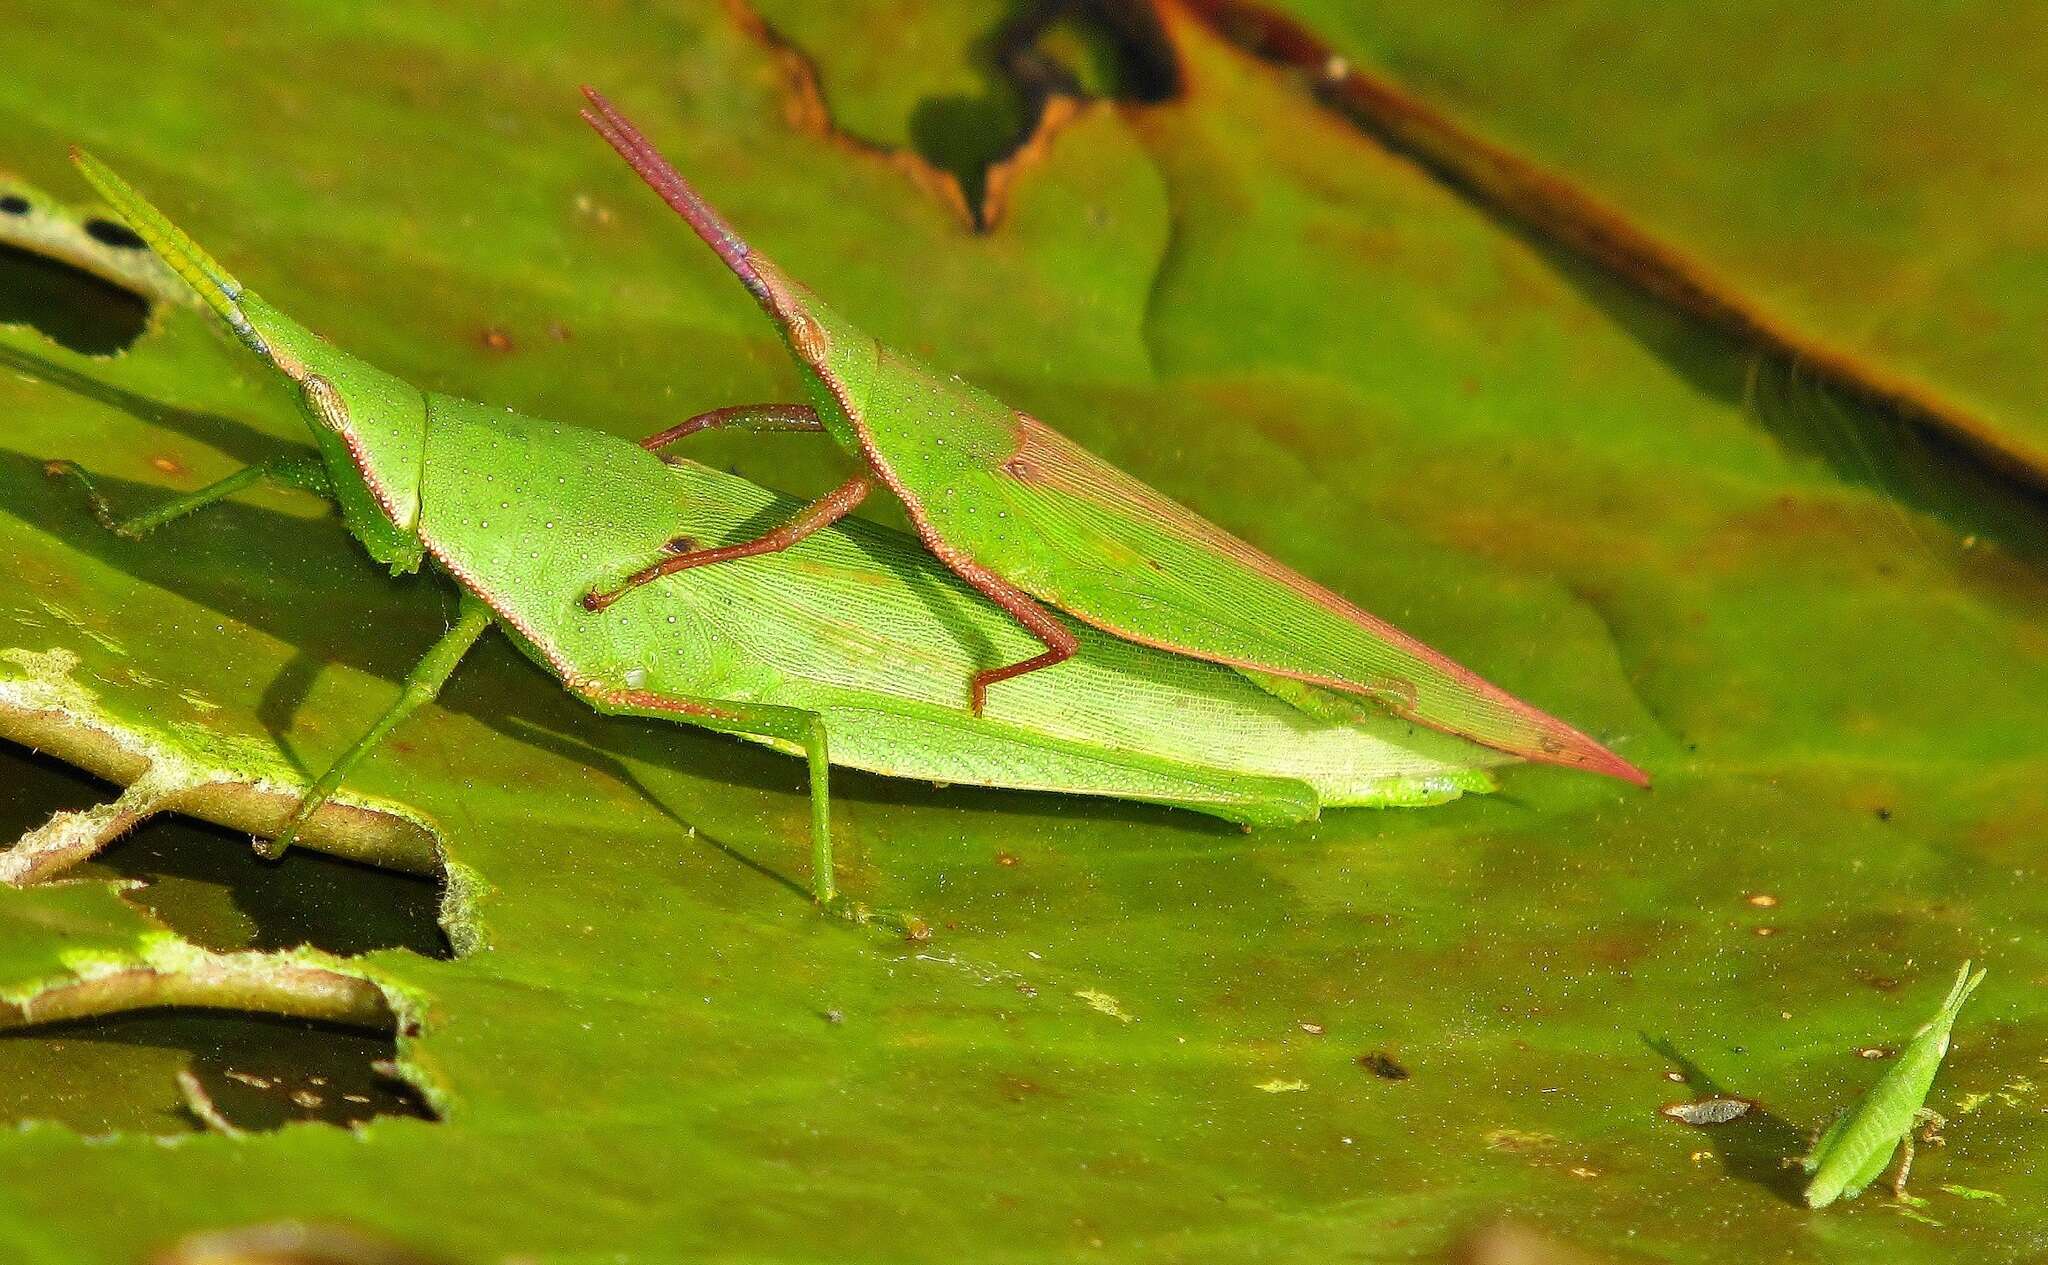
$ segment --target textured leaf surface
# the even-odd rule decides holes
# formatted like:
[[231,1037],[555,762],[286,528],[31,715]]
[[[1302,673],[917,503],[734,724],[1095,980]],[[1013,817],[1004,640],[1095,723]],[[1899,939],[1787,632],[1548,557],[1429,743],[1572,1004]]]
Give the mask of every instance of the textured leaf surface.
[[[175,213],[238,276],[364,357],[437,389],[638,435],[716,404],[790,397],[796,383],[753,304],[575,119],[573,83],[604,85],[792,273],[886,337],[993,390],[1316,578],[1579,725],[1657,778],[1652,792],[1550,770],[1512,770],[1504,794],[1423,812],[1333,814],[1314,828],[1246,834],[1166,811],[842,777],[847,885],[933,919],[938,938],[920,948],[820,920],[801,894],[805,808],[797,762],[675,726],[598,720],[496,641],[464,667],[439,705],[360,771],[366,799],[433,827],[446,856],[453,957],[391,910],[417,910],[423,885],[353,867],[309,908],[257,895],[279,876],[228,832],[153,823],[82,883],[0,891],[0,989],[137,961],[166,929],[215,954],[314,942],[377,982],[415,1028],[397,1051],[442,1117],[380,1114],[357,1133],[309,1122],[241,1138],[199,1133],[170,1077],[308,1057],[272,1030],[119,1028],[133,1019],[0,1036],[14,1116],[42,1122],[0,1135],[0,1236],[18,1255],[51,1261],[131,1261],[179,1233],[282,1218],[345,1219],[457,1259],[1383,1259],[1436,1253],[1471,1227],[1508,1215],[1605,1258],[2021,1259],[2039,1250],[2047,1028],[2034,881],[2047,816],[2048,597],[2022,503],[2001,537],[1967,542],[1939,485],[1907,505],[1787,441],[1744,402],[1752,360],[1499,224],[1205,28],[1168,25],[1185,77],[1180,100],[1082,108],[1010,175],[1000,227],[973,235],[911,162],[834,136],[837,90],[884,77],[890,43],[852,8],[780,43],[720,5],[585,14],[226,7],[178,28],[113,11],[15,2],[9,30],[44,32],[0,86],[0,157],[41,210],[77,187],[63,145],[88,144]],[[32,324],[0,329],[0,698],[34,688],[68,719],[191,767],[288,779],[322,764],[390,699],[395,681],[444,626],[433,584],[383,578],[320,508],[288,492],[255,492],[141,543],[104,534],[42,461],[74,456],[130,507],[305,441],[285,393],[182,309],[157,302],[149,333],[111,361],[70,352]],[[1860,1051],[1911,1026],[1903,1003],[1973,956],[1990,966],[1930,1104],[1952,1118],[1942,1151],[1922,1154],[1912,1213],[1869,1199],[1815,1216],[1779,1161],[1874,1077]],[[706,437],[694,453],[799,494],[834,477],[834,456],[804,437]],[[107,797],[10,748],[11,827]],[[1658,1107],[1718,1093],[1761,1105],[1737,1121],[1694,1129]],[[115,273],[119,247],[43,248]],[[291,1033],[358,1069],[375,1051]],[[800,47],[817,58],[823,95],[802,92]],[[936,30],[994,29],[951,5]]]
[[[2048,143],[2037,95],[2048,66],[2048,12],[2035,5],[1878,3],[1781,6],[1749,0],[1697,9],[1621,0],[1518,6],[1478,0],[1427,6],[1345,0],[1294,0],[1281,6],[1356,64],[1382,71],[1470,128],[1564,177],[1677,250],[1780,328],[1853,356],[1872,372],[1932,392],[2048,484],[2048,366],[2037,352],[2048,296],[2043,154]],[[1725,76],[1740,66],[1739,91]]]

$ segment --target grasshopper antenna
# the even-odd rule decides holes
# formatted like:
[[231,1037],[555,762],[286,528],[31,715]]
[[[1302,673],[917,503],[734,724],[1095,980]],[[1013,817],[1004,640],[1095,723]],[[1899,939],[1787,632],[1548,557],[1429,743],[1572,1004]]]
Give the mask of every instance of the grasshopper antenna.
[[209,306],[226,321],[241,340],[266,359],[272,354],[239,305],[244,287],[215,260],[111,168],[75,144],[69,149],[72,160],[88,181],[168,266],[192,287]]
[[771,303],[769,289],[751,263],[749,246],[623,114],[595,89],[585,84],[581,90],[591,105],[580,114],[666,203],[686,220],[705,243],[710,246],[764,306]]

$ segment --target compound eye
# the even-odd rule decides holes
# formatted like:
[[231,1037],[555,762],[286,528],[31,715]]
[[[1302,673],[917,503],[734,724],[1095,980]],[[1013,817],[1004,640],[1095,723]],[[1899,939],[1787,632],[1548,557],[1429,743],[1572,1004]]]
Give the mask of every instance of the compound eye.
[[823,368],[830,350],[829,340],[815,319],[799,308],[787,313],[790,340],[801,359],[814,367]]
[[302,390],[308,410],[323,427],[338,433],[345,431],[349,422],[348,410],[339,392],[327,379],[317,374],[308,374],[302,383]]

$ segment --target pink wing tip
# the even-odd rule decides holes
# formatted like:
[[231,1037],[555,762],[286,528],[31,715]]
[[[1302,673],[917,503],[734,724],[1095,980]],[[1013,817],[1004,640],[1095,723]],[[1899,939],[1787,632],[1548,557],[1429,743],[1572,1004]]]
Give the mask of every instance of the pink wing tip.
[[1587,771],[1617,778],[1643,788],[1650,787],[1650,778],[1642,770],[1590,738],[1566,727],[1568,737],[1562,750],[1554,754],[1546,753],[1537,754],[1535,759],[1582,769]]
[[1605,760],[1589,767],[1594,771],[1606,774],[1628,782],[1640,788],[1647,789],[1651,787],[1651,779],[1643,770],[1614,754],[1603,750]]

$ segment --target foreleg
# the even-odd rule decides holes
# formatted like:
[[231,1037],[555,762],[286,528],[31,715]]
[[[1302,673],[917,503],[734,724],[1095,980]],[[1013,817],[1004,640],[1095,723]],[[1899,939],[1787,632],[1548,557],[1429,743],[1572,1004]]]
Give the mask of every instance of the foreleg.
[[123,519],[117,516],[81,466],[69,460],[48,461],[43,468],[49,477],[73,477],[83,486],[93,516],[107,529],[125,538],[138,539],[176,519],[213,504],[237,492],[266,480],[309,491],[330,499],[333,495],[322,461],[314,454],[294,454],[244,468],[207,486],[175,498],[153,510]]

